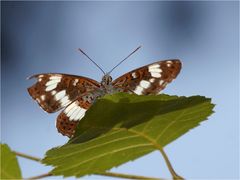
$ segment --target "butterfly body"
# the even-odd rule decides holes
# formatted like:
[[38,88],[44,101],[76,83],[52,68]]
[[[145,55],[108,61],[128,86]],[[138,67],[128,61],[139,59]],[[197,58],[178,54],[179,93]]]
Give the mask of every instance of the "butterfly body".
[[106,94],[113,94],[118,92],[122,92],[124,90],[122,89],[117,87],[112,84],[112,78],[108,72],[107,74],[106,74],[102,77],[102,81],[101,81],[99,90],[100,90],[102,96],[104,96]]
[[109,73],[104,74],[100,83],[92,79],[85,77],[73,75],[55,73],[39,74],[33,76],[30,78],[37,78],[37,82],[32,86],[28,88],[28,91],[34,100],[36,100],[42,109],[49,113],[52,113],[64,109],[58,116],[56,125],[59,132],[65,136],[72,137],[78,123],[84,116],[87,111],[97,99],[107,94],[113,94],[119,92],[123,92],[140,95],[159,94],[161,90],[177,76],[181,68],[181,61],[176,59],[170,59],[172,60],[159,61],[139,68],[129,72],[112,81],[112,78]]

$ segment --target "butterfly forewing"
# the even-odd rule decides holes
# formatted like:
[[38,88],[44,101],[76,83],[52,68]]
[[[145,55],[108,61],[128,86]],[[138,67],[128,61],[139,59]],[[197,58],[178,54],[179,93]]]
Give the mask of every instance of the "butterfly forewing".
[[50,113],[55,112],[65,107],[82,94],[100,87],[98,86],[100,86],[98,82],[94,80],[87,78],[79,76],[70,75],[64,74],[48,73],[50,74],[38,74],[31,77],[29,78],[37,78],[37,82],[32,86],[28,88],[28,91],[32,98],[37,101],[40,106],[46,111]]
[[158,94],[161,90],[165,88],[166,85],[176,78],[179,73],[181,69],[181,64],[180,60],[174,59],[170,60],[168,60],[156,62],[139,68],[127,73],[113,81],[114,86],[119,88],[123,88],[125,92],[135,93],[136,94],[141,95],[154,94]]

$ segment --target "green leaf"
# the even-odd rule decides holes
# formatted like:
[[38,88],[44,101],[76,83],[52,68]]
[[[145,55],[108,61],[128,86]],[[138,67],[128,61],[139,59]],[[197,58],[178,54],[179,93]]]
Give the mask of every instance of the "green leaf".
[[122,93],[111,95],[107,95],[99,100],[87,111],[86,115],[79,123],[75,136],[65,145],[48,151],[43,163],[54,166],[52,173],[56,175],[73,176],[78,177],[95,173],[100,173],[127,162],[138,158],[151,152],[162,148],[187,132],[191,129],[197,126],[211,114],[212,114],[214,105],[211,103],[211,99],[201,96],[181,97],[165,95],[151,96],[139,96]]
[[22,179],[21,173],[17,159],[15,153],[12,152],[8,146],[9,145],[3,144],[1,144],[0,148],[1,152],[0,156],[1,162],[1,166],[0,179]]

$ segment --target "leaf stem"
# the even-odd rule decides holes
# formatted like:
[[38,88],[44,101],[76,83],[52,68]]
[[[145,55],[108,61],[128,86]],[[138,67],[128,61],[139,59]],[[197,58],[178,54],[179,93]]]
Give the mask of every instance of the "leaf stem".
[[139,179],[150,180],[165,180],[161,178],[158,178],[149,177],[141,176],[133,175],[118,173],[109,172],[105,172],[103,173],[95,173],[95,175],[98,175],[107,176],[119,178],[132,179],[137,179],[141,180]]
[[164,159],[171,174],[174,180],[184,180],[184,178],[178,175],[174,170],[165,152],[163,149],[164,148],[159,147],[158,148],[162,155]]

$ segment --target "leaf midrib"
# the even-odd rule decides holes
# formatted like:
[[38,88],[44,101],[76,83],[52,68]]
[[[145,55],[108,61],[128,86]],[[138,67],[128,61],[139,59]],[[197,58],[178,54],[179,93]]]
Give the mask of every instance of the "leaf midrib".
[[137,147],[146,146],[152,146],[156,148],[157,149],[162,149],[162,147],[153,139],[140,132],[130,129],[120,128],[114,128],[112,129],[119,130],[125,130],[139,136],[140,137],[141,137],[148,141],[149,143],[142,144],[138,144],[133,146],[129,146],[125,148],[118,149],[113,151],[104,153],[100,155],[94,156],[93,158],[83,161],[80,163],[75,164],[74,166],[70,166],[70,168],[68,165],[68,168],[61,169],[61,171],[65,171],[69,169],[71,169],[75,167],[77,167],[92,160],[102,157],[106,155],[112,154],[117,152],[121,152],[120,151],[129,149]]
[[[111,140],[113,141],[109,141],[105,143],[97,144],[93,146],[91,146],[85,149],[79,151],[75,151],[71,153],[70,153],[67,155],[64,154],[60,156],[58,156],[54,158],[47,158],[52,160],[61,159],[62,157],[66,158],[75,154],[82,153],[92,149],[96,148],[109,144],[114,143],[121,140],[128,139],[126,140],[137,137],[139,136],[125,136],[127,137],[122,137],[117,139]],[[119,133],[123,131],[123,129],[117,129],[122,131],[118,131]],[[108,135],[110,136],[113,134]],[[71,148],[70,146],[69,148]],[[80,147],[80,144],[79,145]]]
[[132,146],[130,146],[119,149],[112,151],[110,153],[108,152],[102,154],[97,156],[94,156],[94,157],[81,162],[74,165],[75,166],[69,166],[68,168],[64,168],[60,170],[63,171],[65,171],[69,169],[71,169],[75,167],[77,167],[88,162],[92,160],[94,160],[98,158],[100,158],[106,155],[112,154],[112,153],[116,153],[121,151],[130,149],[143,146],[143,147],[152,146],[152,144],[146,143],[144,144],[139,144]]

